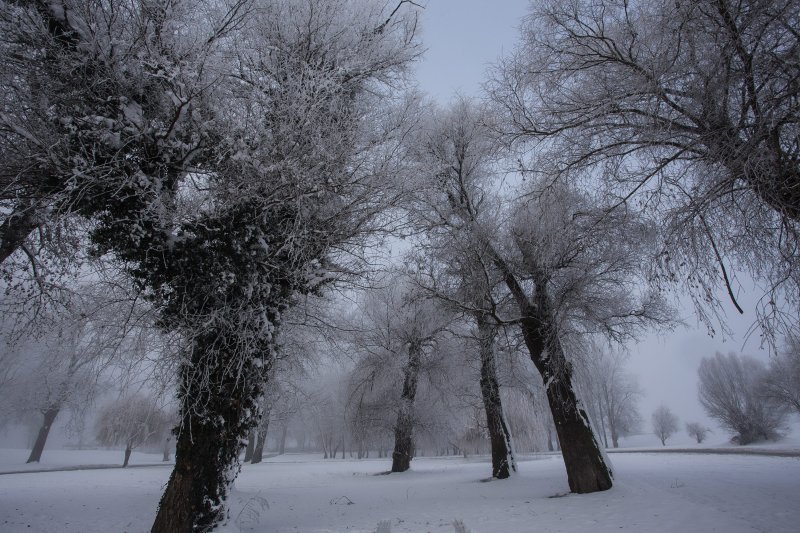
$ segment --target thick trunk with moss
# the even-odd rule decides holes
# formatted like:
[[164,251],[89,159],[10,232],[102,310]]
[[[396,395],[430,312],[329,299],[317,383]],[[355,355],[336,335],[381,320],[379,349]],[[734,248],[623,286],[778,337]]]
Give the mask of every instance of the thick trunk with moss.
[[496,373],[494,342],[496,327],[492,325],[484,315],[478,313],[477,318],[480,349],[481,365],[480,386],[483,402],[485,409],[491,445],[492,465],[492,477],[500,479],[504,479],[510,476],[511,471],[516,471],[511,435],[505,420]]
[[391,472],[404,472],[408,470],[414,453],[413,446],[414,405],[421,360],[421,345],[410,343],[408,350],[408,361],[404,370],[404,383],[395,428],[395,442],[392,457],[392,465]]
[[[257,403],[265,377],[262,364],[255,365],[253,359],[244,360],[239,374],[231,372],[237,366],[230,364],[230,355],[215,345],[215,335],[209,332],[204,341],[197,343],[190,363],[181,368],[182,416],[176,443],[175,466],[161,500],[156,518],[152,528],[152,533],[193,533],[209,531],[226,519],[225,501],[231,484],[240,469],[238,458],[243,442],[256,422],[247,414],[257,412]],[[202,375],[193,369],[203,369]]]

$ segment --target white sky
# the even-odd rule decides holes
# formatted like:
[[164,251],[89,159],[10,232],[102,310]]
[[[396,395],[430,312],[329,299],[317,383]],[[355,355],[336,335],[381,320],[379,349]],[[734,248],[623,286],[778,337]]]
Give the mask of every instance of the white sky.
[[527,10],[528,0],[428,0],[419,4],[427,6],[421,12],[422,38],[427,51],[417,70],[418,79],[423,90],[444,105],[457,91],[469,97],[479,95],[486,67],[505,51],[512,50],[518,35],[517,27]]
[[[427,0],[420,16],[423,41],[427,51],[416,70],[421,89],[444,105],[458,92],[466,96],[479,96],[487,66],[503,53],[512,51],[517,41],[520,21],[527,12],[529,0]],[[740,316],[726,300],[729,324],[734,333],[733,338],[709,337],[704,327],[700,328],[688,305],[681,314],[690,328],[682,328],[662,338],[655,334],[630,347],[631,357],[628,368],[637,374],[646,394],[640,405],[640,411],[644,418],[643,431],[650,431],[650,413],[663,402],[681,418],[681,429],[684,422],[697,420],[715,426],[704,414],[697,398],[697,369],[701,359],[718,351],[726,353],[730,351],[743,352],[766,361],[769,354],[760,348],[757,332],[745,343],[746,334],[755,317],[754,309],[755,299],[743,293],[741,303],[745,309],[745,316]],[[724,435],[718,431],[713,439],[723,441]]]

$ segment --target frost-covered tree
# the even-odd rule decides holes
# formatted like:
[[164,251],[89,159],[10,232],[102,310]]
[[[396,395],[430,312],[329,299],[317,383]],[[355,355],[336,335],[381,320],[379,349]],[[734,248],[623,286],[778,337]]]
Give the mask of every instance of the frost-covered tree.
[[[143,312],[121,285],[105,284],[96,279],[96,287],[78,286],[69,288],[73,295],[68,305],[57,314],[35,318],[39,327],[25,329],[22,336],[12,327],[5,328],[3,340],[5,356],[13,370],[12,378],[0,390],[3,417],[26,415],[32,413],[42,416],[42,423],[27,462],[38,462],[56,418],[64,411],[71,413],[73,425],[80,426],[86,410],[90,408],[98,392],[122,368],[127,368],[153,347],[148,328],[137,320]],[[6,326],[17,317],[7,316]]]
[[699,399],[708,415],[718,421],[722,427],[735,433],[734,440],[743,445],[759,440],[769,440],[777,438],[787,415],[787,407],[767,393],[766,380],[767,370],[764,364],[750,357],[737,355],[733,353],[726,356],[717,352],[714,357],[707,357],[702,360],[698,369],[699,379]]
[[614,448],[619,447],[619,437],[635,432],[641,420],[637,407],[637,403],[643,394],[635,376],[625,370],[626,355],[618,352],[611,353],[596,345],[584,359],[578,362],[577,371],[584,395],[597,424],[605,437],[607,430],[611,438],[611,443]]
[[345,6],[328,0],[284,1],[260,4],[246,29],[230,42],[235,61],[218,99],[216,162],[214,168],[190,186],[186,199],[195,209],[165,239],[151,234],[159,254],[135,252],[143,280],[162,303],[163,324],[184,334],[186,363],[181,368],[181,430],[178,435],[175,469],[162,500],[153,531],[208,530],[225,518],[224,499],[235,474],[240,443],[257,419],[257,400],[275,356],[275,341],[281,319],[297,294],[317,292],[351,256],[383,222],[378,218],[395,193],[391,181],[396,170],[392,147],[405,119],[403,106],[396,112],[387,106],[394,102],[385,82],[398,80],[407,62],[418,54],[413,40],[414,22],[405,12],[386,13],[383,4],[356,1]]
[[798,141],[798,60],[800,5],[796,0],[703,0],[697,1],[547,0],[534,3],[522,26],[521,43],[496,67],[489,92],[504,116],[501,127],[511,141],[534,147],[535,158],[522,164],[524,171],[553,181],[583,174],[601,178],[619,205],[631,209],[644,208],[664,221],[665,230],[659,260],[661,281],[680,283],[694,300],[703,319],[721,303],[712,295],[726,290],[734,306],[741,311],[735,297],[737,269],[766,282],[770,292],[755,309],[771,341],[780,326],[791,327],[796,321],[798,285],[798,232],[800,221],[800,145]]
[[[458,226],[443,225],[438,218],[441,206],[421,196],[412,209],[412,218],[420,229],[425,232],[425,238],[415,258],[414,275],[417,283],[429,293],[464,315],[470,323],[470,330],[461,333],[470,340],[469,353],[473,353],[480,369],[478,378],[492,454],[492,476],[499,479],[507,478],[515,468],[511,431],[504,416],[497,370],[495,341],[501,324],[491,310],[501,305],[506,298],[502,286],[503,280],[492,263],[491,253]],[[488,117],[481,114],[465,99],[456,102],[451,110],[437,112],[421,133],[422,141],[414,149],[415,155],[428,171],[435,172],[462,149],[491,152],[493,140],[479,125]],[[469,180],[474,169],[464,169],[464,179]],[[447,180],[447,175],[443,174],[432,179]],[[485,206],[477,205],[473,208],[479,212]],[[427,190],[427,185],[422,187],[422,192]]]
[[712,431],[707,427],[697,422],[692,422],[690,423],[686,423],[686,430],[688,435],[696,440],[698,444],[701,444],[705,439],[708,433]]
[[603,458],[585,412],[576,395],[569,352],[578,348],[580,336],[600,334],[619,340],[628,338],[647,325],[667,321],[667,313],[659,297],[641,286],[643,250],[650,241],[647,226],[630,213],[610,212],[588,193],[564,184],[540,188],[541,182],[526,183],[522,189],[513,192],[520,200],[494,204],[489,189],[497,173],[492,167],[498,148],[485,133],[485,126],[461,107],[432,119],[433,128],[426,134],[434,148],[420,151],[421,175],[426,175],[415,212],[431,230],[455,234],[479,253],[481,271],[491,279],[499,279],[512,306],[510,315],[492,301],[484,302],[480,309],[502,323],[512,322],[518,326],[530,358],[543,380],[567,468],[570,487],[574,492],[590,492],[611,488],[611,473]]
[[800,343],[795,336],[790,336],[787,340],[786,345],[783,350],[772,359],[766,376],[765,393],[772,398],[790,409],[800,413]]
[[678,419],[676,415],[674,415],[668,407],[661,405],[652,413],[652,427],[654,434],[658,437],[662,444],[662,446],[665,446],[666,442],[678,429]]
[[159,440],[170,425],[175,424],[173,420],[160,408],[154,398],[138,395],[121,397],[100,409],[95,425],[97,441],[102,445],[107,446],[124,445],[124,456],[123,467],[127,467],[132,450],[154,438]]
[[362,404],[365,398],[365,388],[375,384],[378,378],[396,391],[395,402],[392,406],[394,442],[391,472],[403,472],[409,469],[414,453],[414,430],[417,420],[415,404],[417,399],[420,377],[424,376],[433,359],[447,327],[453,317],[440,306],[437,301],[415,287],[411,280],[398,273],[392,273],[382,278],[380,286],[372,290],[366,295],[361,314],[357,318],[360,323],[354,344],[365,354],[353,377],[351,398],[354,393]]
[[369,0],[342,5],[328,0],[263,2],[230,0],[197,7],[193,2],[30,2],[2,4],[7,64],[13,92],[3,94],[10,103],[20,94],[22,105],[3,115],[4,148],[22,146],[18,161],[42,162],[12,173],[2,247],[12,253],[42,213],[74,212],[91,219],[92,252],[118,260],[155,305],[161,327],[175,337],[180,348],[179,396],[181,408],[175,467],[159,509],[153,531],[208,530],[225,518],[224,500],[235,469],[240,441],[257,419],[256,403],[274,355],[274,337],[282,314],[295,294],[319,290],[346,251],[357,251],[394,192],[387,179],[394,172],[393,138],[405,118],[403,104],[392,110],[390,82],[399,80],[406,64],[417,55],[414,14]]
[[218,70],[207,68],[222,39],[242,22],[247,1],[221,1],[203,10],[195,0],[142,2],[127,0],[119,2],[66,0],[58,3],[33,0],[0,3],[2,95],[3,111],[0,115],[0,149],[4,162],[0,175],[0,199],[5,217],[0,225],[0,262],[21,248],[36,228],[58,228],[58,220],[70,213],[102,219],[95,232],[114,231],[114,209],[125,209],[130,217],[130,237],[134,242],[148,230],[143,211],[169,206],[170,191],[189,167],[196,169],[204,146],[211,140],[206,126],[210,115],[199,111]]

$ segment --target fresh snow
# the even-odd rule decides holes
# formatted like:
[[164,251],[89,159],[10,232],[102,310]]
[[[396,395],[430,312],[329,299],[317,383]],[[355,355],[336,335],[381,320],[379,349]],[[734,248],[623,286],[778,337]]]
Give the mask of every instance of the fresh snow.
[[[392,532],[453,532],[452,520],[461,519],[472,533],[517,532],[604,532],[609,531],[658,532],[795,532],[800,521],[800,458],[699,454],[628,453],[615,455],[616,485],[610,491],[586,495],[569,495],[564,466],[559,455],[520,456],[519,474],[505,481],[482,482],[490,473],[489,458],[414,458],[411,471],[402,474],[376,475],[389,469],[389,460],[321,460],[319,456],[290,454],[271,458],[260,465],[244,465],[231,496],[231,521],[219,530],[225,533],[254,532],[286,533],[375,532],[380,521],[390,521]],[[148,532],[170,468],[154,465],[139,468],[10,474],[0,475],[0,532]],[[1,471],[14,469],[9,451],[0,449]],[[58,459],[62,463],[80,463],[82,458],[67,460],[65,450]]]

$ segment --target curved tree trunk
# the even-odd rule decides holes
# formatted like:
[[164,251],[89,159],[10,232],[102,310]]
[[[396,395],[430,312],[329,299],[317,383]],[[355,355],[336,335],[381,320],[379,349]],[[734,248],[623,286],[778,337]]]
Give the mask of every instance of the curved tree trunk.
[[572,366],[565,356],[551,310],[544,276],[534,277],[535,286],[534,301],[530,301],[516,279],[500,258],[496,262],[503,270],[506,283],[519,306],[522,317],[521,326],[523,337],[531,359],[542,377],[566,468],[570,490],[576,493],[588,493],[610,489],[612,485],[612,471],[606,463],[603,454],[592,430],[585,410],[581,408],[572,383]]
[[257,402],[266,379],[264,366],[254,364],[254,358],[245,358],[240,367],[230,364],[230,355],[220,348],[224,341],[215,331],[209,331],[196,343],[190,363],[181,367],[181,421],[176,442],[175,465],[160,503],[151,533],[194,533],[210,531],[226,518],[225,501],[229,488],[240,468],[238,459],[242,443],[256,422],[248,414],[258,412]]
[[494,342],[496,329],[485,316],[479,313],[476,317],[479,336],[481,364],[480,387],[485,409],[491,445],[492,465],[492,476],[501,480],[509,477],[511,471],[516,471],[516,467],[510,431],[505,421],[496,373]]
[[39,430],[36,440],[26,463],[39,462],[51,428],[54,421],[60,411],[60,406],[56,407],[51,407],[43,413],[43,423]]
[[[571,364],[564,359],[563,354],[559,357],[552,353],[542,364],[546,369],[544,377],[548,400],[555,423],[558,439],[567,471],[570,490],[576,493],[587,493],[606,490],[612,487],[612,472],[606,464],[600,448],[591,428],[587,414],[580,406],[571,383]],[[565,368],[552,368],[562,366]]]
[[410,467],[410,463],[413,456],[413,437],[414,407],[421,357],[421,346],[411,342],[408,349],[408,361],[404,370],[404,382],[395,429],[395,442],[392,457],[392,465],[391,472],[406,472]]
[[124,457],[123,468],[127,467],[129,463],[129,461],[132,451],[132,447],[128,444],[125,449],[124,453]]

